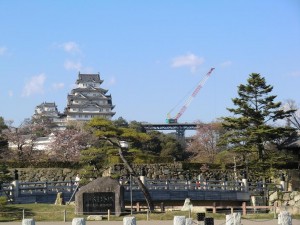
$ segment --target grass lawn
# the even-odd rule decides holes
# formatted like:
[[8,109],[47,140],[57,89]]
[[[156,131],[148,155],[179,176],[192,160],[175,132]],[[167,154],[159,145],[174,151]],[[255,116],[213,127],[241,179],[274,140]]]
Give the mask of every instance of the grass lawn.
[[66,211],[67,220],[71,220],[75,217],[74,210],[74,206],[70,205],[62,205],[62,206],[51,204],[8,204],[4,209],[0,210],[0,222],[9,221],[21,221],[23,218],[23,212],[24,210],[25,218],[34,218],[36,222],[37,221],[64,221],[64,212]]

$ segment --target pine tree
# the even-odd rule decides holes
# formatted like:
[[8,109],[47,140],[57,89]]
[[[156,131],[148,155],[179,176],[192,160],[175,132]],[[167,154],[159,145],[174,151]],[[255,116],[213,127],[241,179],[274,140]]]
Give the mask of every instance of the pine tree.
[[281,109],[281,102],[274,102],[277,96],[271,94],[273,88],[271,85],[267,85],[265,79],[255,72],[249,75],[246,86],[242,84],[238,86],[238,97],[233,99],[232,100],[236,108],[228,108],[229,112],[233,113],[235,116],[223,118],[223,125],[226,131],[222,138],[222,143],[228,147],[232,151],[236,153],[240,157],[244,164],[251,164],[256,166],[256,170],[260,169],[263,171],[275,162],[275,160],[280,161],[279,152],[276,147],[283,144],[286,139],[294,134],[294,129],[289,128],[274,126],[274,122],[278,120],[287,118],[291,116],[292,111],[285,111]]
[[121,142],[124,141],[132,143],[143,141],[147,141],[151,138],[146,133],[138,132],[134,129],[125,127],[117,127],[112,121],[101,118],[93,118],[88,124],[88,126],[96,137],[101,141],[107,144],[116,149],[124,165],[133,178],[136,182],[143,193],[149,209],[150,211],[154,211],[154,204],[151,196],[146,186],[142,182],[139,177],[137,172],[133,168],[127,160],[124,155],[124,149],[121,145]]

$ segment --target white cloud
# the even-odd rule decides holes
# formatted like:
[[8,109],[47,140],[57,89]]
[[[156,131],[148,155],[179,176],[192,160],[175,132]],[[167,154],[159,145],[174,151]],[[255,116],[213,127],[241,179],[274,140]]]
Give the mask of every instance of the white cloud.
[[71,42],[67,42],[60,45],[64,50],[65,51],[69,53],[70,53],[80,52],[80,49],[77,43],[75,42],[69,41]]
[[68,70],[75,70],[80,71],[82,67],[81,63],[78,61],[79,62],[75,62],[70,60],[66,60],[64,64],[64,68]]
[[232,65],[232,61],[228,60],[223,62],[219,65],[222,67],[228,67]]
[[46,78],[45,74],[41,73],[43,74],[36,75],[38,76],[33,76],[25,85],[23,89],[22,97],[27,97],[34,94],[40,94],[44,93],[44,83]]
[[0,49],[0,56],[5,54],[7,50],[7,48],[3,46],[1,46]]
[[176,68],[179,67],[188,67],[190,68],[192,72],[196,71],[197,67],[203,64],[204,63],[204,59],[203,57],[199,57],[191,53],[188,53],[188,54],[176,57],[172,59],[172,63],[171,66]]
[[64,88],[64,83],[56,83],[52,84],[53,89],[58,90]]

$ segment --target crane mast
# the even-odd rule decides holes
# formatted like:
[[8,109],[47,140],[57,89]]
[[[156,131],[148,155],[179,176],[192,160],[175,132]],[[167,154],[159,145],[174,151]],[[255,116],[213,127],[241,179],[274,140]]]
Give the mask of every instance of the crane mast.
[[169,123],[177,123],[177,121],[183,114],[189,106],[190,105],[192,101],[196,96],[199,92],[208,79],[215,68],[211,68],[209,71],[198,84],[194,91],[193,92],[189,97],[185,103],[175,117],[176,118],[170,118],[166,119],[166,122]]

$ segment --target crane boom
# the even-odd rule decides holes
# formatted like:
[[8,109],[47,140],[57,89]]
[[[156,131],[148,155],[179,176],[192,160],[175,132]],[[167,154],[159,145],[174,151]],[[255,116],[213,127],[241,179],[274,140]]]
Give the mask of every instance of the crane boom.
[[205,83],[208,79],[215,68],[211,68],[209,71],[198,84],[197,86],[191,95],[187,100],[178,113],[175,117],[174,119],[167,119],[167,122],[170,123],[177,123],[177,121],[182,115],[186,110],[188,108],[192,101],[196,96],[199,92]]

